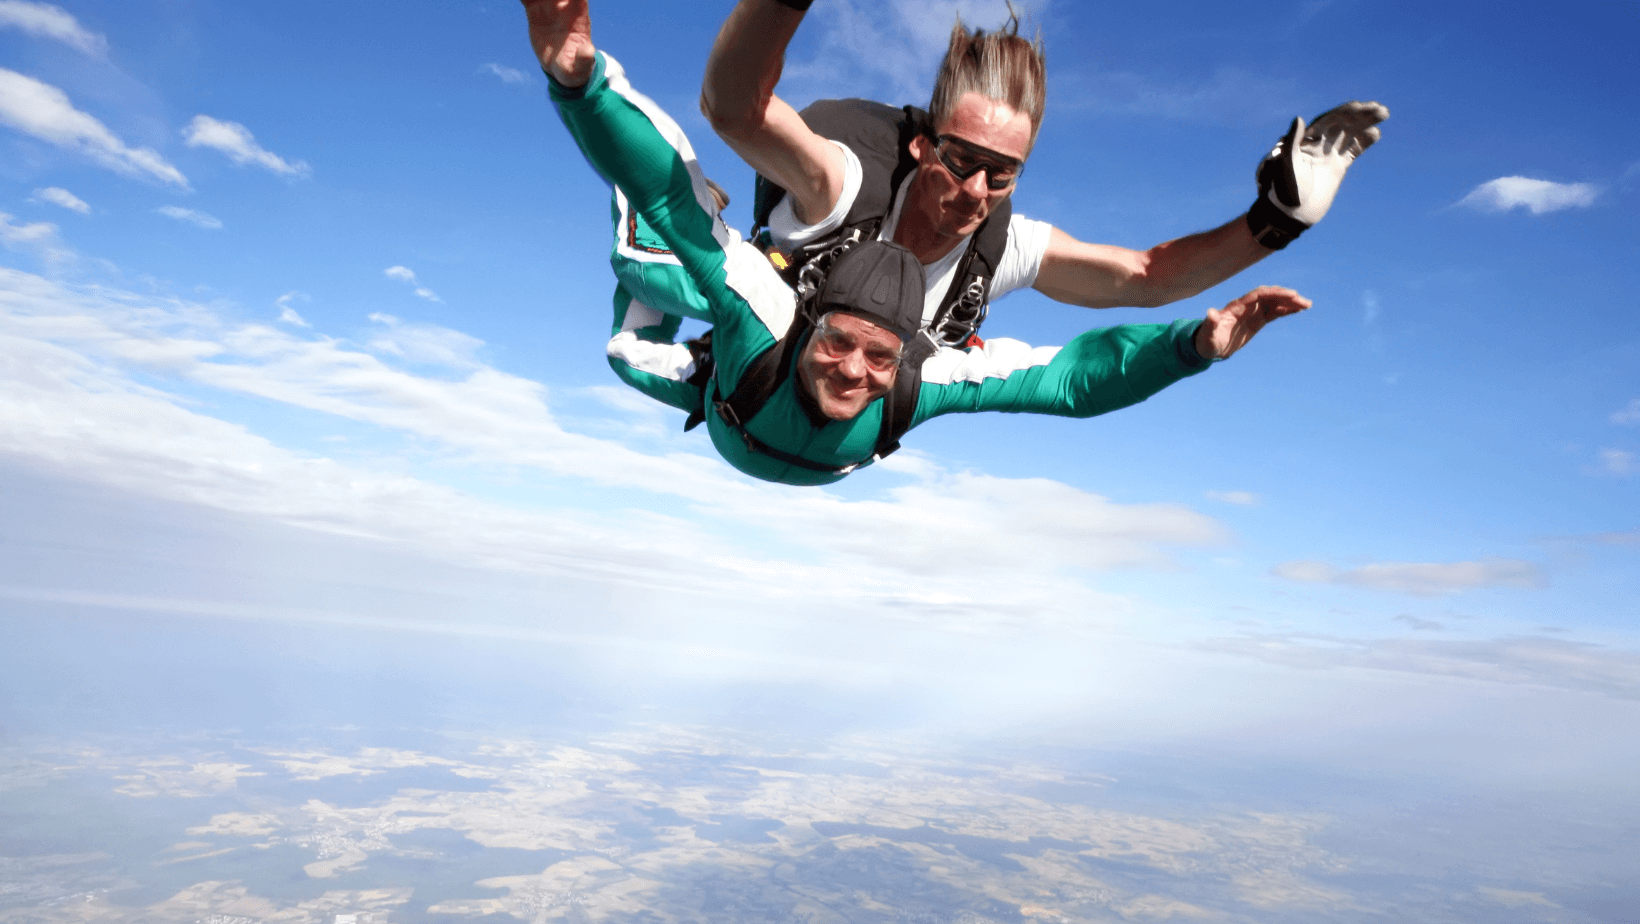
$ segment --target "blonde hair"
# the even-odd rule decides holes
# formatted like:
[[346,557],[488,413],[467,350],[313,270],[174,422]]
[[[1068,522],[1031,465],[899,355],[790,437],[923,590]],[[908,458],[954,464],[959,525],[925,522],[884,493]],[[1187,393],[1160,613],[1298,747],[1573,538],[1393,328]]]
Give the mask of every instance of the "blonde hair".
[[951,118],[962,95],[971,92],[1027,115],[1031,123],[1030,143],[1033,147],[1045,108],[1045,54],[1040,32],[1031,40],[1019,36],[1019,16],[1009,2],[1009,19],[998,29],[989,33],[982,29],[968,30],[959,17],[952,30],[949,47],[938,73],[929,107],[932,125],[937,126]]

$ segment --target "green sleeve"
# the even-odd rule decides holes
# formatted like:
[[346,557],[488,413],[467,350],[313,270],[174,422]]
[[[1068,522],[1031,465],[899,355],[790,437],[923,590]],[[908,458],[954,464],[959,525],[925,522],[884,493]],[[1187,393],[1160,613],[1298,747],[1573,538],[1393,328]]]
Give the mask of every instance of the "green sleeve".
[[646,98],[632,90],[618,64],[599,51],[593,75],[585,87],[570,89],[552,82],[550,94],[562,120],[588,161],[607,182],[619,187],[649,227],[664,240],[701,291],[708,293],[723,286],[726,242],[715,233],[715,219],[701,205],[696,193],[692,150],[675,123]]
[[972,380],[964,380],[960,372],[950,381],[932,381],[926,373],[921,388],[913,425],[944,414],[993,411],[1087,418],[1137,404],[1175,382],[1203,371],[1210,364],[1195,353],[1191,340],[1200,320],[1189,320],[1167,325],[1126,325],[1088,331],[1058,351],[1048,362],[999,373],[967,373]]

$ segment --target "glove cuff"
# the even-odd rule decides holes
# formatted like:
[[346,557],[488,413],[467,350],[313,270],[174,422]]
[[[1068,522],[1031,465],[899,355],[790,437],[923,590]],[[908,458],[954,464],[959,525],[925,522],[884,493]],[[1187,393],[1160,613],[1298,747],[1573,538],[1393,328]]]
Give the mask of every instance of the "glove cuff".
[[1246,221],[1254,240],[1266,248],[1277,250],[1283,249],[1311,225],[1289,215],[1272,202],[1266,195],[1260,195],[1246,214]]

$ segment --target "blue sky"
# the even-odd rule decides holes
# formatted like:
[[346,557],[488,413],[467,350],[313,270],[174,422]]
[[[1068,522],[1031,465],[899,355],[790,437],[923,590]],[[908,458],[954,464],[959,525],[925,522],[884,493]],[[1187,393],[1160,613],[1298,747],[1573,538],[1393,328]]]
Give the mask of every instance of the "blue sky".
[[[1257,284],[1288,284],[1314,299],[1315,310],[1270,329],[1242,355],[1135,408],[1086,422],[1002,416],[934,421],[888,462],[828,490],[773,487],[738,476],[674,413],[621,388],[601,356],[608,323],[607,193],[576,155],[547,104],[516,4],[4,2],[0,18],[0,462],[11,474],[4,539],[15,554],[0,594],[14,619],[45,603],[214,618],[332,622],[583,646],[611,670],[725,683],[751,678],[860,692],[911,685],[931,722],[992,727],[1028,720],[1148,738],[1228,739],[1271,752],[1313,747],[1415,762],[1435,751],[1472,770],[1509,766],[1607,777],[1630,753],[1640,682],[1635,596],[1640,560],[1640,316],[1631,290],[1640,171],[1633,16],[1605,4],[1511,10],[1476,4],[1030,4],[1049,46],[1049,112],[1015,208],[1086,239],[1141,247],[1230,220],[1252,201],[1254,166],[1290,120],[1356,97],[1390,106],[1383,140],[1354,167],[1327,221],[1290,248],[1209,293],[1163,309],[1090,312],[1021,293],[996,304],[986,334],[1056,344],[1091,326],[1196,316]],[[921,102],[953,12],[994,25],[1001,3],[819,1],[792,51],[782,92],[798,105],[827,94]],[[745,229],[751,176],[705,127],[694,106],[709,40],[731,3],[596,2],[595,37],[692,135],[707,170],[737,196],[729,221]],[[78,491],[142,510],[112,526]],[[355,549],[357,568],[327,565],[312,548]]]

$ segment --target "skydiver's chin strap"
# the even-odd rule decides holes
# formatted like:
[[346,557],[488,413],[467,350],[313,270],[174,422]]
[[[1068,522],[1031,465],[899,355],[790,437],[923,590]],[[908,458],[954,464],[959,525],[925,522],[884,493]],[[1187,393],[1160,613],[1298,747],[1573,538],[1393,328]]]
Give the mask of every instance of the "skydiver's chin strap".
[[776,0],[774,1],[799,12],[806,12],[812,4],[812,0]]

